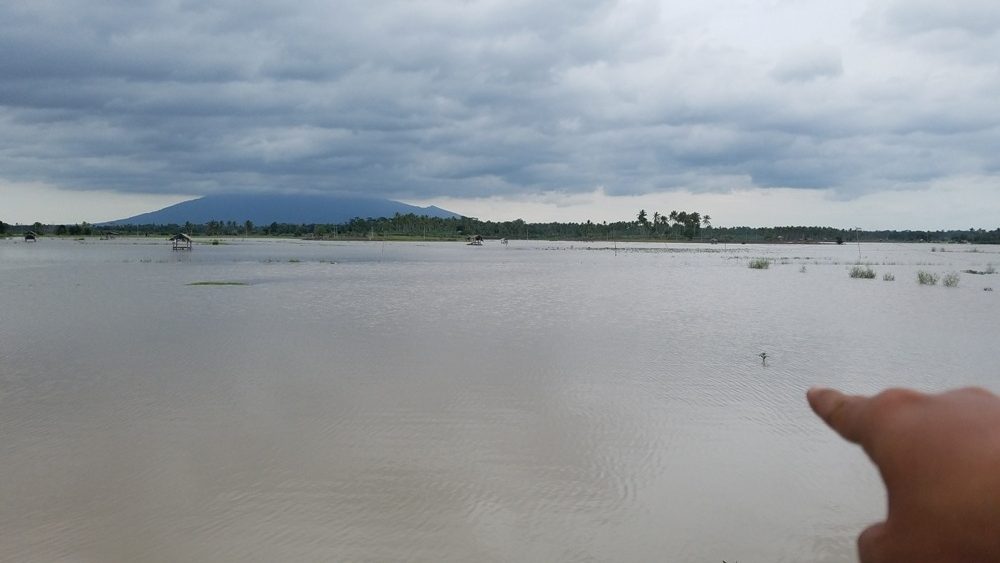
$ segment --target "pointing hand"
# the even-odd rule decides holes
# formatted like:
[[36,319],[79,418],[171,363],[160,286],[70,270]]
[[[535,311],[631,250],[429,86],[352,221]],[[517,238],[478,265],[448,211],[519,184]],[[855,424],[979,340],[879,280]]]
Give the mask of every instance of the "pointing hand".
[[850,396],[831,389],[811,389],[807,395],[810,407],[832,428],[847,440],[861,446],[879,469],[888,493],[888,514],[885,521],[869,527],[858,538],[860,563],[1000,563],[1000,398],[982,389],[968,388],[934,395],[899,389],[888,390],[872,397]]

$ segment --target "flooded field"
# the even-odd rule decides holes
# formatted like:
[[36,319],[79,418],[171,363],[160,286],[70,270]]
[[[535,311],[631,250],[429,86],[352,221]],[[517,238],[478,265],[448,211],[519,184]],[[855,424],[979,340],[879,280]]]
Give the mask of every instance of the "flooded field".
[[[1000,248],[962,245],[723,245],[514,242],[473,247],[457,243],[312,242],[234,239],[177,253],[159,239],[44,240],[34,244],[0,239],[0,561],[79,562],[416,561],[853,562],[855,534],[883,515],[885,501],[878,476],[858,448],[842,443],[810,414],[803,395],[810,385],[826,385],[863,393],[901,385],[930,391],[973,384],[999,391],[997,331],[1000,303],[1000,275],[962,273],[1000,268]],[[917,273],[959,274],[958,287],[917,284]],[[875,272],[875,279],[852,279],[847,273],[859,260]],[[748,268],[753,258],[767,259],[767,269]]]

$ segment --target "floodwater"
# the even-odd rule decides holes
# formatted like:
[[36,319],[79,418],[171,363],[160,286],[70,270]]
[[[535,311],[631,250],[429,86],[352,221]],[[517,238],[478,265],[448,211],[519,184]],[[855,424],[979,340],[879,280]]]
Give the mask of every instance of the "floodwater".
[[[932,391],[975,383],[1000,392],[997,322],[1000,311],[1000,275],[962,275],[959,287],[919,286],[915,273],[1000,267],[1000,248],[959,245],[691,245],[524,242],[470,247],[460,243],[300,242],[237,239],[180,253],[155,239],[64,241],[46,239],[34,244],[0,239],[0,562],[249,562],[406,561],[853,562],[855,534],[885,512],[880,480],[859,449],[840,441],[810,414],[803,395],[812,384],[868,393],[899,384]],[[846,271],[860,257],[879,273],[876,280],[850,279]],[[767,271],[747,268],[752,256],[775,260]],[[246,283],[242,286],[187,285],[205,281]]]

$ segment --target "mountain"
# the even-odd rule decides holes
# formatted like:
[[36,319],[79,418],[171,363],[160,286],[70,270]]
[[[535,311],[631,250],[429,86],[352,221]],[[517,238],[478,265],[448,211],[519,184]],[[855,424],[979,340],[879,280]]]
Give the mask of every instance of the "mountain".
[[155,211],[105,223],[109,225],[141,224],[203,224],[209,221],[234,221],[241,224],[248,220],[258,225],[264,225],[272,222],[294,224],[336,224],[346,222],[356,217],[366,218],[391,217],[396,213],[421,215],[444,218],[455,218],[461,215],[433,206],[419,207],[392,200],[367,197],[331,194],[321,195],[281,194],[230,194],[226,195],[211,195],[177,204]]

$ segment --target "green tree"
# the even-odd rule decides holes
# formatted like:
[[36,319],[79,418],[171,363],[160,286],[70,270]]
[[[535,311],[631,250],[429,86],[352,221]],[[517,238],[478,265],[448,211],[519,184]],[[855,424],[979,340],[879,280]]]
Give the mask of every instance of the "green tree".
[[675,223],[683,226],[682,233],[685,229],[689,222],[688,213],[684,211],[679,211],[681,212],[677,212],[675,219]]
[[32,226],[32,230],[37,234],[42,234],[44,229],[44,227],[42,223],[36,221]]
[[0,221],[0,234],[6,234],[9,226],[2,221]]
[[246,235],[250,235],[252,233],[254,226],[253,222],[248,219],[247,221],[246,219],[244,226]]
[[58,236],[65,236],[67,233],[67,229],[66,225],[58,225],[56,229],[55,234]]
[[688,226],[690,233],[688,238],[693,238],[699,234],[701,222],[701,215],[697,212],[693,212],[688,215],[689,222]]
[[637,217],[638,221],[638,223],[644,227],[648,225],[648,221],[645,209],[641,209]]

